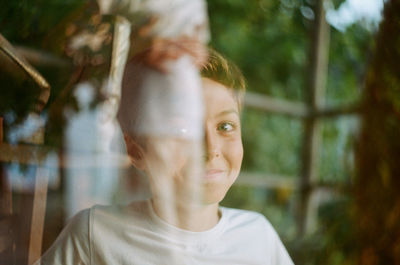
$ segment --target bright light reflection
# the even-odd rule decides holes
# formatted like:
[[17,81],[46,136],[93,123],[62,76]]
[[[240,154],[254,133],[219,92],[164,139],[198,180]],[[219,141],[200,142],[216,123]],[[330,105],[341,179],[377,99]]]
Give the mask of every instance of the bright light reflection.
[[368,23],[366,25],[374,27],[375,29],[382,18],[382,12],[385,0],[348,0],[343,3],[340,6],[336,11],[331,3],[326,6],[327,12],[327,20],[332,26],[341,31],[345,31],[347,27],[359,21],[363,20]]

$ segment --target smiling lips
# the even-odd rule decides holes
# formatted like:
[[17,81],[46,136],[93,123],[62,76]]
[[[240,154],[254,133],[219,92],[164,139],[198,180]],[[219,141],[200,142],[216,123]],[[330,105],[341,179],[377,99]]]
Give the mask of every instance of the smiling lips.
[[208,179],[214,179],[221,175],[223,172],[224,174],[224,170],[216,169],[209,169],[211,170],[206,170],[206,173],[205,178]]

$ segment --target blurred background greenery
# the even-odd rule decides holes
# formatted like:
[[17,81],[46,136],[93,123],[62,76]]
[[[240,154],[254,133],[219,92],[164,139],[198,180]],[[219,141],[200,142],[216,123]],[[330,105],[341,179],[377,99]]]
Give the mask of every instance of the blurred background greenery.
[[[349,192],[354,176],[354,155],[360,121],[356,114],[321,120],[321,137],[317,170],[317,180],[322,184],[313,227],[306,235],[298,235],[296,212],[300,190],[298,186],[302,163],[301,157],[304,129],[303,120],[245,107],[243,114],[242,128],[245,152],[242,172],[267,178],[271,177],[287,181],[277,185],[253,185],[240,181],[230,190],[222,205],[258,211],[264,214],[278,231],[296,264],[352,264],[354,241],[349,204],[352,198]],[[208,0],[208,6],[212,38],[211,45],[236,63],[242,70],[247,80],[248,91],[294,102],[306,102],[311,49],[312,31],[315,20],[316,0]],[[326,85],[325,104],[332,107],[360,103],[363,94],[368,63],[375,44],[374,39],[378,29],[377,22],[363,18],[350,23],[345,27],[330,21],[329,60]],[[57,37],[60,28],[83,3],[79,0],[28,0],[8,1],[2,0],[0,6],[0,32],[13,44],[47,51],[62,57],[62,41]],[[71,69],[39,66],[38,70],[53,84],[49,106],[56,99],[71,73]],[[332,0],[326,6],[327,11],[334,11],[346,5],[346,0]],[[7,113],[15,105],[2,103],[0,113]],[[1,85],[0,95],[10,93],[6,86]],[[0,75],[2,84],[6,77]],[[30,105],[21,101],[23,107]]]
[[[351,196],[346,190],[350,189],[354,173],[354,150],[360,122],[356,114],[321,120],[321,135],[317,168],[317,181],[327,184],[328,189],[321,188],[318,206],[314,215],[315,221],[312,230],[304,236],[299,236],[296,229],[296,209],[299,198],[298,184],[301,170],[304,127],[302,119],[297,119],[273,113],[268,113],[250,108],[244,108],[242,129],[245,151],[243,171],[257,173],[266,178],[272,176],[291,179],[297,186],[281,185],[270,187],[261,187],[254,185],[238,184],[231,189],[223,204],[262,212],[278,230],[296,264],[351,264],[355,261],[348,257],[354,249],[354,241],[350,219],[351,211],[348,207]],[[305,103],[308,83],[311,46],[316,0],[246,1],[215,0],[208,1],[212,39],[211,45],[238,64],[247,79],[248,91],[264,94],[276,98]],[[356,103],[361,100],[367,67],[374,44],[374,38],[378,28],[376,22],[366,19],[360,19],[341,27],[330,26],[329,58],[325,98],[325,106],[334,107]],[[343,1],[326,1],[327,13],[339,10],[349,4]]]

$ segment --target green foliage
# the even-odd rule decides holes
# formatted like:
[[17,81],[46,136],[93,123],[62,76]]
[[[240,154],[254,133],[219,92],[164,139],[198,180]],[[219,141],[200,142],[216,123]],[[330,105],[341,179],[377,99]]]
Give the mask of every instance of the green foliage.
[[373,40],[371,37],[371,33],[359,24],[355,24],[346,29],[345,34],[332,28],[331,30],[331,34],[329,58],[329,68],[326,92],[326,101],[327,105],[336,105],[356,102],[359,101],[364,83],[367,62],[372,48]]
[[[244,153],[243,170],[257,172],[262,172],[279,175],[293,176],[297,175],[300,167],[298,157],[301,146],[301,121],[278,116],[264,113],[257,111],[246,109],[243,114],[242,119],[242,127],[244,147]],[[282,140],[284,135],[284,142]]]
[[212,34],[212,45],[219,51],[227,55],[239,65],[247,78],[249,90],[255,91],[284,98],[299,100],[303,98],[304,84],[304,68],[307,62],[308,28],[310,27],[310,21],[303,17],[300,10],[301,1],[285,1],[290,4],[283,5],[278,1],[239,1],[218,0],[209,2],[210,26]]
[[[311,33],[313,22],[315,0],[247,1],[212,0],[208,1],[212,39],[212,46],[239,65],[248,81],[248,90],[294,101],[304,101],[306,96],[309,60]],[[223,201],[224,205],[259,211],[266,215],[284,238],[296,264],[355,264],[354,237],[352,226],[351,194],[340,195],[320,208],[316,232],[300,240],[295,237],[295,222],[293,211],[298,193],[289,191],[289,199],[283,203],[278,198],[282,190],[251,187],[234,186]],[[245,109],[242,122],[245,153],[243,170],[260,173],[298,176],[301,166],[300,152],[302,147],[302,121],[290,119],[273,114],[267,114],[253,110]],[[355,23],[343,33],[331,27],[329,61],[325,102],[329,106],[338,106],[359,102],[363,91],[366,68],[373,45],[373,33],[359,23]],[[357,117],[345,117],[321,122],[322,133],[317,177],[321,181],[340,184],[345,187],[351,183],[354,176],[354,147],[359,123]],[[335,8],[339,7],[345,0],[332,1]]]
[[28,0],[8,1],[2,0],[0,11],[0,31],[11,43],[28,45],[31,47],[35,47],[40,48],[47,36],[61,20],[63,18],[72,11],[85,2],[76,0]]
[[338,9],[342,3],[343,3],[347,0],[335,0],[331,1],[331,2],[336,10],[337,9]]
[[347,197],[339,199],[335,199],[321,206],[319,212],[319,216],[320,224],[318,230],[312,234],[306,236],[303,239],[289,242],[289,246],[292,251],[292,255],[297,264],[307,265],[316,264],[345,265],[351,265],[355,264],[355,257],[353,252],[355,244],[355,236],[351,218],[352,213],[350,208],[351,200]]
[[320,181],[331,183],[347,183],[351,181],[354,170],[354,150],[355,140],[358,133],[359,119],[355,116],[350,117],[343,117],[333,120],[327,120],[322,122],[322,133],[321,144],[319,150],[318,177]]

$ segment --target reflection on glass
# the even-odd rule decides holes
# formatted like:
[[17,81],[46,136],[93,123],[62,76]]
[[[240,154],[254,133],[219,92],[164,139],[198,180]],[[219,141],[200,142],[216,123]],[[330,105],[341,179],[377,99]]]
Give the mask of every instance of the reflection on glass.
[[[271,263],[291,262],[276,233],[261,215],[228,207],[257,211],[266,216],[283,238],[295,264],[340,264],[357,260],[358,238],[349,232],[356,226],[351,221],[354,185],[362,189],[357,192],[367,198],[357,205],[360,210],[355,219],[362,221],[371,214],[384,223],[396,224],[396,208],[389,192],[381,193],[391,217],[386,219],[384,207],[374,210],[379,193],[370,200],[370,193],[395,187],[390,156],[396,158],[395,145],[391,145],[394,133],[384,137],[374,137],[375,130],[395,128],[396,117],[392,115],[387,127],[376,102],[367,109],[377,115],[368,128],[371,139],[362,148],[373,146],[374,163],[367,162],[360,170],[354,162],[358,159],[354,147],[357,122],[360,118],[359,98],[365,93],[366,64],[377,23],[371,24],[356,14],[356,1],[351,0],[325,5],[331,38],[319,38],[330,55],[326,67],[307,68],[320,49],[311,48],[310,34],[324,12],[316,7],[323,1],[240,1],[220,0],[206,1],[166,0],[52,1],[39,8],[35,1],[10,1],[0,12],[1,33],[7,43],[1,39],[0,62],[0,157],[0,264],[31,264],[44,254],[42,264],[75,264],[79,263],[106,264],[134,263],[175,264],[226,264]],[[323,80],[326,75],[325,103],[315,108],[304,102],[310,95],[308,79]],[[317,156],[303,156],[301,151],[314,143],[301,137],[311,119],[323,126],[315,134],[323,140],[315,146]],[[385,47],[377,58],[385,58],[369,80],[386,76],[386,63],[396,56],[392,44],[395,34],[386,34]],[[207,51],[206,44],[211,38],[207,23],[211,25],[212,45],[235,59],[247,76],[250,92],[243,98],[243,81],[239,70],[216,52]],[[394,81],[376,85],[375,95],[389,91],[383,98],[395,99]],[[383,253],[368,247],[360,259],[371,261]],[[371,189],[363,189],[363,182],[353,182],[358,171],[369,177]],[[311,220],[311,229],[301,237],[299,231],[305,218]],[[378,238],[383,234],[371,224],[363,229]],[[4,46],[19,58],[26,58],[22,65],[5,53]],[[359,117],[336,119],[349,114]],[[389,57],[383,52],[391,49]]]

